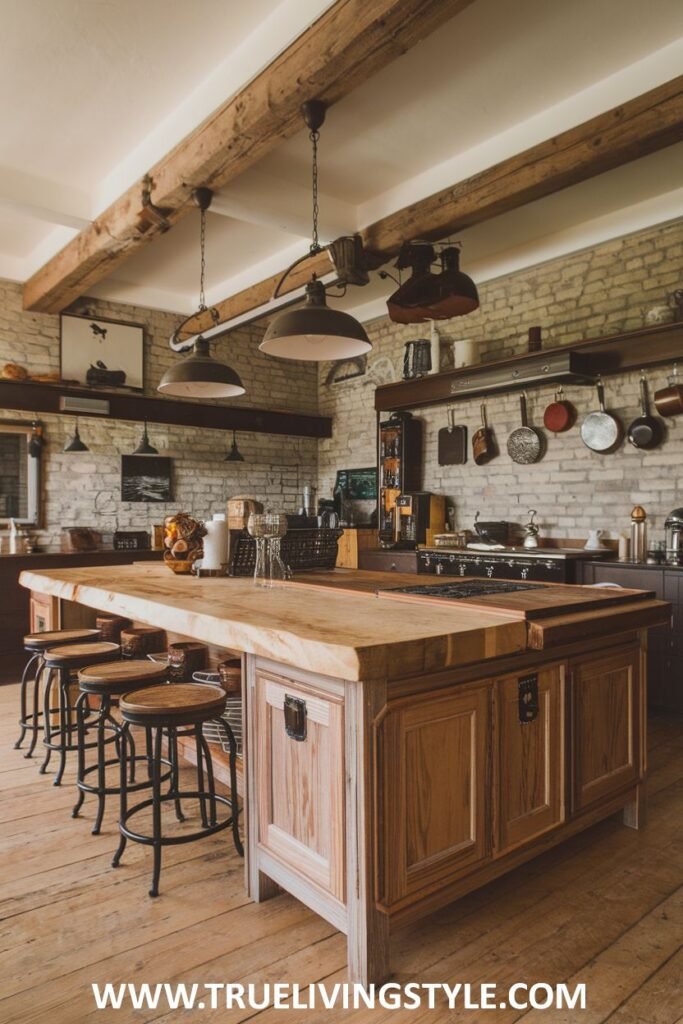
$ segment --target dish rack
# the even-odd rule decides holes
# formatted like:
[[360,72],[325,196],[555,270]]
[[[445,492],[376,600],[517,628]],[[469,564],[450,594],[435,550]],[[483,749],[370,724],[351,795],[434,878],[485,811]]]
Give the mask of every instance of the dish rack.
[[[231,730],[236,742],[236,750],[238,755],[242,755],[243,745],[242,718],[242,696],[226,695],[225,708],[220,718]],[[230,747],[227,732],[222,726],[219,720],[214,720],[204,723],[202,730],[204,737],[209,743],[218,744],[225,753],[230,753]],[[193,673],[192,678],[194,683],[221,687],[220,677],[218,673],[201,671]]]
[[[284,562],[293,571],[334,569],[337,558],[338,541],[344,530],[337,528],[303,528],[290,530],[281,540],[281,555]],[[256,559],[256,543],[246,530],[230,531],[229,572],[231,576],[248,576],[254,574]]]

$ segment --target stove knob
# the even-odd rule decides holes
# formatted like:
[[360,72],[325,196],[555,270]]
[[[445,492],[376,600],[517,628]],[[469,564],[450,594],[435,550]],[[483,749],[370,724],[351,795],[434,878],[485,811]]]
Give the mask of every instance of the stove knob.
[[449,562],[451,563],[455,562],[455,557],[457,557],[453,554],[449,555]]
[[513,568],[514,566],[514,562],[512,559],[508,561],[507,564],[509,568]]
[[521,571],[521,578],[525,580],[526,580],[528,576],[529,570],[528,568],[523,568]]
[[442,563],[438,563],[436,566],[436,574],[439,575],[443,574],[443,570],[444,568]]
[[459,572],[460,576],[465,576],[465,566],[466,565],[462,564],[459,567]]
[[431,559],[429,554],[424,554],[423,559],[425,567],[429,567],[431,563]]
[[545,562],[545,567],[550,570],[554,569],[554,565],[553,561],[549,560]]
[[486,573],[488,578],[492,578],[493,574],[493,566],[489,566],[488,568],[487,566]]

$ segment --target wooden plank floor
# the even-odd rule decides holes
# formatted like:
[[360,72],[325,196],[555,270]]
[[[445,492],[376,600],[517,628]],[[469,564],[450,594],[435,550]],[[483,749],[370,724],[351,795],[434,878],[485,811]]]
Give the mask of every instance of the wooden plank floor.
[[682,1024],[683,1012],[683,718],[656,718],[650,729],[650,821],[642,834],[623,828],[618,818],[610,819],[394,937],[391,947],[396,981],[454,982],[587,982],[588,1004],[586,1011],[398,1011],[250,1010],[240,1011],[96,1010],[90,983],[225,982],[335,982],[345,980],[345,937],[286,894],[261,905],[250,904],[244,893],[242,864],[225,833],[206,841],[165,850],[159,900],[148,899],[151,851],[130,843],[121,868],[112,871],[109,862],[117,841],[113,800],[100,837],[91,837],[92,803],[87,800],[81,820],[69,817],[74,798],[72,769],[58,789],[12,746],[16,736],[17,687],[0,687],[0,1021],[4,1024],[85,1024],[217,1019],[271,1024],[284,1019],[320,1024],[343,1018],[357,1024],[447,1021],[541,1024]]

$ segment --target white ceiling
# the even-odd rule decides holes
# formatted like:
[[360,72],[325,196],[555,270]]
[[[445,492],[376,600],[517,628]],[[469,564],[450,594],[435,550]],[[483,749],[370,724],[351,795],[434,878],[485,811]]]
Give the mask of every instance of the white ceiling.
[[[0,275],[22,281],[215,108],[248,81],[330,4],[330,0],[250,0],[197,0],[191,5],[151,0],[0,0],[0,17],[5,27],[0,77]],[[683,4],[678,0],[650,0],[645,18],[642,0],[575,0],[569,5],[540,0],[477,0],[461,15],[332,108],[322,132],[320,155],[322,240],[356,229],[680,74],[683,63]],[[683,213],[683,146],[664,151],[463,233],[468,271],[482,279]],[[310,216],[308,139],[302,130],[216,196],[208,224],[208,301],[216,301],[281,269],[306,250]],[[198,218],[189,216],[90,290],[94,294],[188,313],[197,306]],[[390,284],[374,283],[349,294],[345,305],[365,317],[378,315]]]

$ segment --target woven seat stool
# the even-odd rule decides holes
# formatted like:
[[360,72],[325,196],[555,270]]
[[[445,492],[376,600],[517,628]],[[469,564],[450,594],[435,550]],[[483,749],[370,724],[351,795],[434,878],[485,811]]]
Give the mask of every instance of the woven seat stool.
[[[43,654],[46,677],[43,701],[43,744],[46,750],[45,757],[40,769],[41,774],[46,773],[53,750],[59,754],[59,764],[54,780],[54,785],[60,785],[66,764],[66,753],[78,750],[76,739],[75,705],[71,701],[70,686],[72,673],[88,665],[120,659],[120,648],[118,644],[101,641],[90,643],[76,643],[49,647]],[[59,702],[58,710],[59,720],[58,725],[52,725],[51,716],[54,711],[51,702],[55,678],[58,682]],[[86,743],[86,747],[93,747],[94,743]]]
[[32,757],[37,741],[39,732],[43,729],[43,712],[40,706],[40,682],[44,667],[43,653],[51,647],[100,639],[100,630],[83,628],[58,630],[28,634],[23,639],[24,650],[29,656],[22,675],[20,687],[20,710],[19,725],[22,732],[14,745],[15,749],[19,749],[27,733],[31,733],[29,746],[24,755],[27,759]]
[[[80,693],[75,705],[78,749],[77,785],[79,792],[78,799],[72,811],[72,817],[78,817],[86,795],[90,793],[97,796],[98,802],[92,835],[99,834],[105,810],[106,796],[120,794],[120,785],[107,785],[106,772],[108,767],[119,765],[121,724],[112,714],[112,708],[119,698],[133,687],[160,684],[166,681],[167,667],[149,661],[129,659],[86,666],[78,672]],[[138,791],[152,786],[152,756],[151,731],[146,731],[146,753],[137,756],[133,736],[129,737],[130,754],[127,758],[129,791]],[[94,764],[86,766],[86,717],[88,713],[90,695],[99,698],[99,706],[94,719],[87,723],[87,730],[96,732],[96,759]],[[162,776],[161,781],[171,780],[171,785],[177,789],[177,750],[170,744],[169,759],[164,762],[170,770]],[[145,762],[147,767],[147,778],[139,782],[135,780],[136,762]],[[117,756],[107,759],[105,746],[112,736],[118,748]],[[95,781],[88,781],[94,775]]]
[[[150,896],[158,897],[162,847],[200,840],[231,826],[236,851],[243,857],[243,849],[238,830],[238,803],[236,785],[236,745],[231,743],[231,800],[216,793],[210,749],[201,730],[204,723],[219,718],[225,707],[225,693],[220,687],[192,684],[171,684],[148,688],[128,693],[121,698],[119,704],[123,725],[120,736],[120,842],[112,862],[113,867],[118,867],[128,839],[153,847],[154,857]],[[129,807],[128,796],[127,750],[131,725],[143,726],[153,732],[153,781],[151,798]],[[197,788],[190,791],[172,789],[166,794],[161,793],[162,743],[164,735],[168,735],[170,746],[175,746],[178,736],[194,735],[197,755]],[[189,834],[165,835],[162,830],[162,804],[171,801],[181,800],[197,800],[202,828]],[[132,830],[131,820],[137,813],[152,808],[152,835],[144,834]],[[218,804],[230,807],[231,816],[218,821]]]

